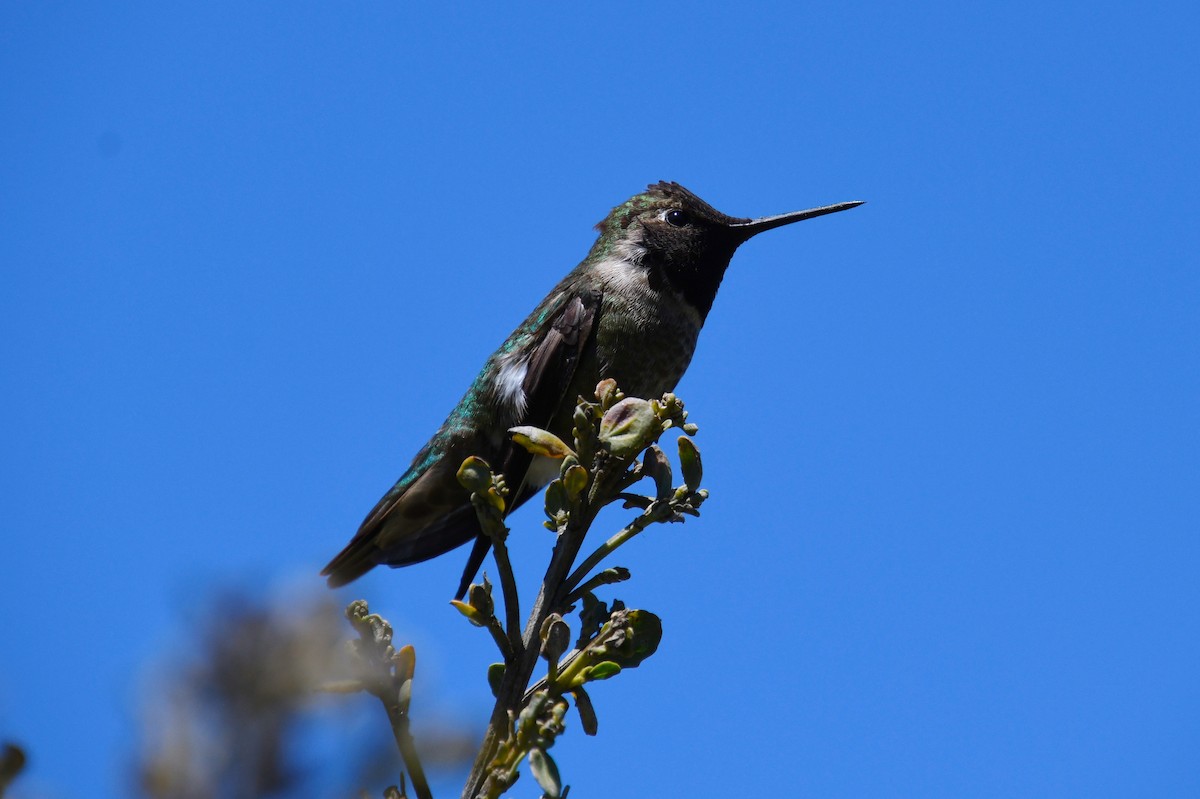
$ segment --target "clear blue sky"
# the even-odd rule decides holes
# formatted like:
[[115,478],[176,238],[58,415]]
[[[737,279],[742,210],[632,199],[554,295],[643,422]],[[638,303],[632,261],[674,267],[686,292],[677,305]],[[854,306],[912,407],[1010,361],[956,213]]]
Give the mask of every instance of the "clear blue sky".
[[[34,758],[25,786],[56,796],[125,797],[141,678],[183,637],[189,609],[216,587],[258,584],[265,593],[308,586],[452,406],[489,352],[593,242],[592,223],[651,180],[677,180],[731,215],[761,215],[856,198],[866,207],[762,235],[736,255],[680,391],[698,424],[712,498],[700,520],[655,531],[617,560],[635,572],[618,596],[665,618],[664,648],[640,670],[595,690],[601,736],[585,740],[574,720],[555,754],[581,797],[607,790],[618,758],[627,796],[1200,796],[1200,130],[1200,25],[1192,3],[657,4],[545,9],[370,1],[281,4],[5,2],[0,8],[0,402],[3,555],[0,559],[0,737],[21,740]],[[407,570],[375,573],[342,596],[367,598],[421,647],[427,690],[468,719],[486,716],[489,642],[446,605],[465,552]],[[514,517],[520,563],[532,570],[549,547],[535,508]]]

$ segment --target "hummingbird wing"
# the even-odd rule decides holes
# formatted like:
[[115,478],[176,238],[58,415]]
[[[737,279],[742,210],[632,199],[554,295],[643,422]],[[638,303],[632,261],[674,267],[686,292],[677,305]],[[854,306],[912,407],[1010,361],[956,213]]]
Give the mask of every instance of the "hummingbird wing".
[[377,565],[395,561],[395,565],[414,563],[433,557],[468,540],[470,535],[454,536],[454,530],[469,520],[470,505],[461,507],[461,497],[451,490],[456,480],[454,473],[446,474],[444,459],[438,459],[431,445],[427,445],[416,457],[408,470],[369,512],[352,539],[321,571],[330,588],[336,588],[354,581]]
[[[592,332],[601,297],[597,291],[585,290],[569,299],[543,339],[537,345],[529,356],[521,386],[523,412],[516,424],[547,428],[562,407],[567,392],[573,381],[579,361]],[[529,469],[533,459],[529,452],[516,444],[506,435],[500,462],[500,469],[510,490],[508,505],[509,512],[521,505],[542,486],[528,484]],[[464,569],[455,597],[462,598],[477,573],[491,546],[490,538],[478,530],[477,519],[475,542]]]
[[496,445],[487,439],[498,435],[502,443],[492,466],[503,475],[511,490],[510,508],[514,508],[530,495],[524,484],[533,456],[511,441],[506,428],[519,425],[548,426],[561,405],[592,332],[601,297],[592,291],[560,295],[542,336],[517,363],[525,368],[517,389],[515,372],[504,396],[490,399],[508,403],[511,411],[500,416],[513,421],[501,430],[465,430],[446,423],[434,441],[444,436],[453,441],[440,450],[431,443],[417,455],[409,469],[370,512],[351,541],[322,571],[331,587],[344,586],[377,565],[403,566],[429,559],[457,547],[472,538],[476,539],[457,597],[462,595],[478,570],[491,542],[482,534],[467,492],[457,482],[456,473],[463,459],[469,455],[496,452]]

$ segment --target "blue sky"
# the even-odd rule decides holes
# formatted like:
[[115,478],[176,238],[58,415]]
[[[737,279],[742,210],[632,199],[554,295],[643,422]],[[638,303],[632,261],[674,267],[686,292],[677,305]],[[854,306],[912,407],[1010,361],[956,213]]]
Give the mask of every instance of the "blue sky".
[[[680,391],[697,423],[711,497],[700,520],[653,531],[617,559],[635,574],[618,596],[665,618],[663,649],[637,671],[596,689],[600,737],[571,728],[554,752],[580,796],[605,789],[617,760],[631,795],[996,796],[1200,795],[1200,357],[1198,13],[1191,4],[624,4],[549,10],[397,3],[179,4],[45,2],[0,6],[0,478],[2,486],[0,737],[18,739],[34,758],[24,786],[40,795],[125,796],[142,680],[187,634],[188,611],[223,586],[256,586],[266,595],[306,589],[456,401],[486,356],[592,243],[594,222],[650,181],[677,180],[728,214],[756,216],[858,198],[866,207],[762,235],[736,255]],[[491,644],[447,606],[465,551],[405,571],[378,571],[340,596],[366,598],[418,646],[429,701],[481,722],[490,707],[483,672]],[[550,547],[534,508],[513,517],[519,567],[534,571]]]

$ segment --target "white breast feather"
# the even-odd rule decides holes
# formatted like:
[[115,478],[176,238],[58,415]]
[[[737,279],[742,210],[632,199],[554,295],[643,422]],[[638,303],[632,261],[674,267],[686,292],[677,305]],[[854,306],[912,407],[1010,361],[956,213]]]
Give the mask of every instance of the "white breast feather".
[[[637,249],[635,258],[610,258],[599,262],[593,268],[593,273],[604,288],[617,296],[630,298],[633,312],[650,313],[661,313],[663,308],[659,293],[651,288],[646,269],[641,266],[641,257],[644,253]],[[678,294],[673,294],[677,299],[672,309],[698,328],[703,323],[699,314],[691,304],[684,301]]]
[[527,398],[523,386],[528,368],[527,359],[518,357],[507,358],[501,363],[496,382],[496,399],[499,404],[508,406],[512,409],[514,417],[519,418],[526,412]]

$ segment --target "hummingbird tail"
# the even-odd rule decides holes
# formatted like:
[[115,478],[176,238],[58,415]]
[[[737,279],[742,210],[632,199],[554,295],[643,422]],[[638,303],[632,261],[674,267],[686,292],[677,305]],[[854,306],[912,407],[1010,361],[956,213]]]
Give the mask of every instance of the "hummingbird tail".
[[356,580],[378,564],[372,554],[375,548],[356,538],[336,556],[330,562],[322,571],[321,575],[327,577],[327,583],[330,588],[338,588]]

